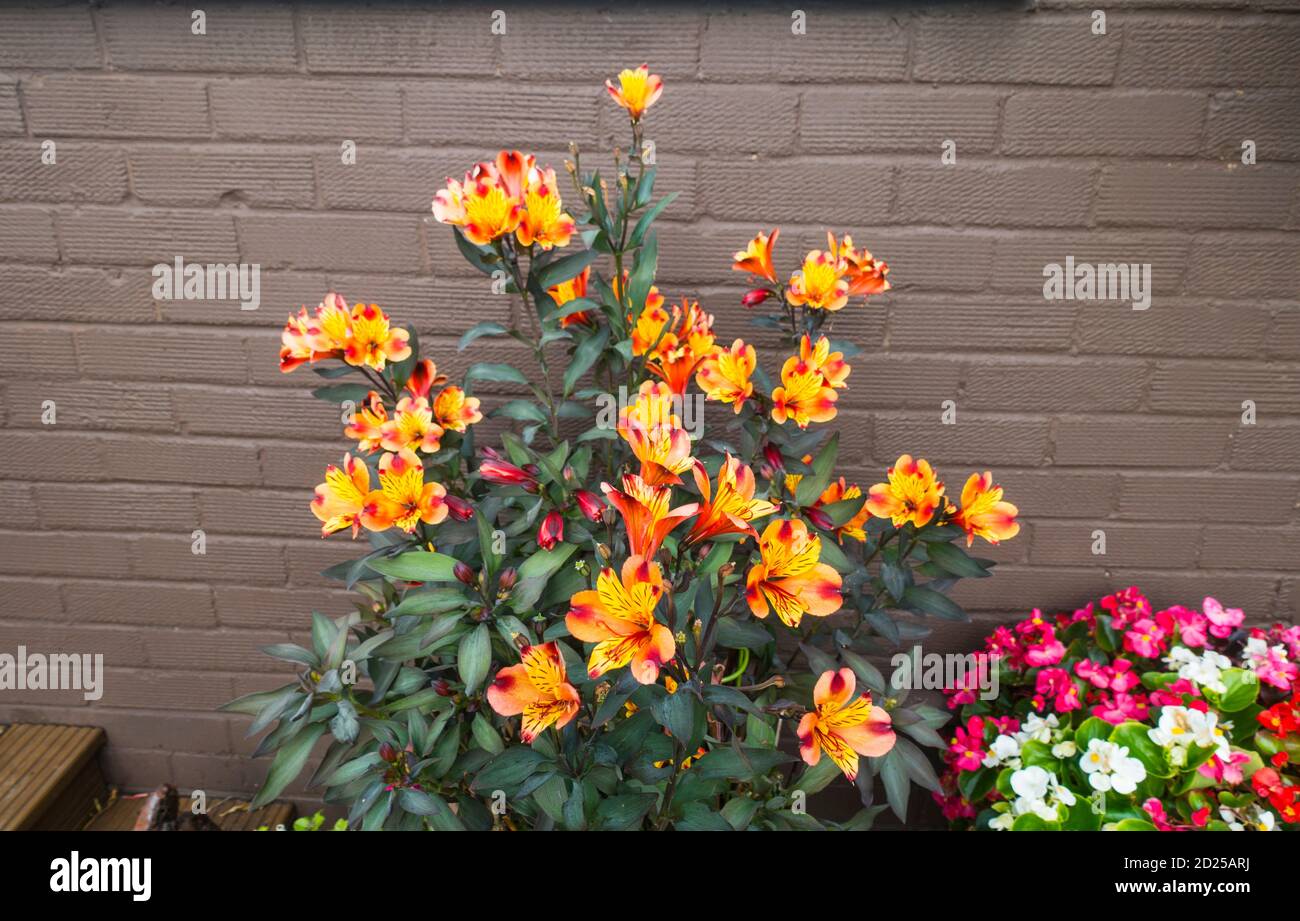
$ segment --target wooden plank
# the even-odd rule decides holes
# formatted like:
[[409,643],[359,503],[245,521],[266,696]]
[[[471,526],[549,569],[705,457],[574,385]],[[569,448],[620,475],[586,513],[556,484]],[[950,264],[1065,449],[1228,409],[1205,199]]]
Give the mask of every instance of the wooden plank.
[[[85,769],[95,758],[105,739],[103,730],[97,727],[19,724],[9,727],[0,737],[0,829],[15,830],[34,827],[46,813],[58,808],[61,796],[69,792],[84,800],[84,792],[74,788],[80,782],[93,783],[99,770],[86,774]],[[55,820],[61,823],[70,821],[68,811],[76,806],[68,805],[56,813]]]
[[[288,803],[276,803],[251,811],[246,808],[248,801],[227,799],[210,804],[209,815],[224,831],[252,831],[264,825],[271,829],[282,823],[289,828],[295,816],[295,807]],[[104,810],[94,817],[86,827],[87,831],[128,831],[132,829],[141,808],[145,802],[145,797],[116,799]],[[190,799],[182,796],[179,809],[187,812],[190,807]]]

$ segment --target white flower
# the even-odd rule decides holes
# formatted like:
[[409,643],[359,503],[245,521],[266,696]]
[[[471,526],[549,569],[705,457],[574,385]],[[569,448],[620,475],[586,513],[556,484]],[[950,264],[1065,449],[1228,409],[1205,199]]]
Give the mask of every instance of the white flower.
[[1054,745],[1051,750],[1053,757],[1060,759],[1065,759],[1074,756],[1077,751],[1077,747],[1074,741],[1070,740],[1066,740]]
[[1204,712],[1180,706],[1167,706],[1162,708],[1157,727],[1148,730],[1148,736],[1157,744],[1167,749],[1173,748],[1171,755],[1176,764],[1185,763],[1186,748],[1193,743],[1203,748],[1213,748],[1219,757],[1226,760],[1231,754],[1231,746],[1227,736],[1217,724],[1218,715],[1210,711]]
[[1221,677],[1222,670],[1231,668],[1231,661],[1226,657],[1211,650],[1206,650],[1199,656],[1191,650],[1182,646],[1175,646],[1164,660],[1168,665],[1177,667],[1178,676],[1217,693],[1224,693],[1226,689]]
[[1101,739],[1091,739],[1087,751],[1080,757],[1080,767],[1088,777],[1089,782],[1093,789],[1103,792],[1111,790],[1124,795],[1133,793],[1146,776],[1146,770],[1141,761],[1128,755],[1129,748]]
[[1012,773],[1009,784],[1018,797],[1012,804],[1011,814],[1016,816],[1031,813],[1048,822],[1057,821],[1061,818],[1058,805],[1072,806],[1076,801],[1073,792],[1060,784],[1054,774],[1039,766],[1032,766]]
[[1037,713],[1030,712],[1026,717],[1022,725],[1022,730],[1015,736],[1022,743],[1033,740],[1044,743],[1050,742],[1052,733],[1060,724],[1056,714],[1048,714],[1046,718]]
[[988,754],[982,762],[984,766],[990,768],[1005,764],[1010,764],[1018,768],[1021,748],[1020,742],[1012,736],[1006,735],[999,735],[990,745]]
[[1014,816],[1009,812],[1003,812],[988,821],[989,828],[995,830],[1010,830],[1014,822]]

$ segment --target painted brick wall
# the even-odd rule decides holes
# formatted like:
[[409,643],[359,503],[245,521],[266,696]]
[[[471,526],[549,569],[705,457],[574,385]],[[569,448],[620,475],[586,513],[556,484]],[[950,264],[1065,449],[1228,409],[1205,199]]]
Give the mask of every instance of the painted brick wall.
[[[226,698],[283,682],[285,674],[256,648],[302,634],[312,608],[341,614],[350,602],[317,574],[350,552],[344,541],[321,542],[305,503],[324,465],[343,450],[335,411],[309,398],[310,377],[277,372],[277,333],[286,313],[334,288],[413,322],[447,371],[463,368],[454,338],[475,320],[508,317],[511,305],[486,290],[427,212],[438,181],[503,145],[531,147],[557,166],[571,138],[594,152],[623,129],[599,82],[622,66],[649,60],[668,86],[649,123],[665,188],[682,192],[661,225],[661,287],[701,297],[728,335],[750,335],[728,257],[758,229],[780,224],[787,263],[818,242],[823,225],[849,231],[892,265],[897,292],[841,316],[838,329],[865,345],[839,416],[852,473],[866,484],[903,450],[930,457],[956,487],[969,469],[993,468],[1027,523],[1021,537],[997,550],[998,574],[960,592],[976,622],[939,631],[936,647],[967,647],[995,621],[1037,606],[1059,610],[1135,581],[1163,604],[1215,594],[1260,616],[1296,617],[1300,586],[1300,4],[1294,0],[1159,0],[1109,4],[1106,35],[1091,34],[1092,0],[1033,3],[806,9],[807,35],[793,36],[789,9],[600,6],[391,8],[206,4],[207,36],[191,35],[189,7],[110,3],[0,9],[0,498],[0,647],[102,652],[109,666],[104,700],[89,706],[76,694],[0,692],[0,718],[94,722],[108,727],[112,779],[135,789],[165,780],[213,791],[252,790],[263,775],[239,721],[212,712]],[[1115,302],[1044,301],[1042,267],[1071,255],[1080,261],[1151,262],[1155,296],[1145,313]],[[261,264],[263,306],[152,300],[150,266],[187,259]],[[341,140],[357,141],[357,165],[340,163]],[[506,35],[491,34],[492,8],[506,8]],[[941,401],[957,402],[958,424],[940,424]],[[207,555],[190,554],[193,529],[207,531]],[[957,165],[939,163],[943,140],[956,141]],[[1107,531],[1108,555],[1090,553],[1096,528]],[[1256,141],[1259,163],[1241,165],[1244,139]],[[57,425],[41,424],[44,400],[57,401]],[[1257,424],[1240,424],[1245,399],[1257,402]],[[57,164],[40,163],[45,139],[56,141]],[[484,339],[503,362],[526,359]]]

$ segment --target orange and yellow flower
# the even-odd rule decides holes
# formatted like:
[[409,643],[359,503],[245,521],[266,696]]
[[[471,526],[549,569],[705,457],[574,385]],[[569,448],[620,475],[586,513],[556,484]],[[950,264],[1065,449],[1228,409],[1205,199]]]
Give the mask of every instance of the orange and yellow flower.
[[875,259],[867,249],[855,250],[851,237],[847,234],[838,243],[832,233],[828,232],[828,250],[843,262],[846,276],[849,284],[848,293],[849,297],[875,295],[889,290],[891,286],[886,277],[890,269],[885,262]]
[[523,246],[537,245],[544,250],[567,246],[575,230],[576,225],[572,216],[564,212],[554,170],[549,168],[541,169],[535,167],[528,173],[528,183],[523,196],[524,210],[515,234]]
[[362,514],[369,493],[370,475],[365,463],[361,458],[345,454],[342,469],[332,464],[326,468],[325,482],[315,487],[315,495],[311,503],[312,512],[322,523],[322,537],[351,526],[354,539],[359,531],[362,521]]
[[[568,280],[548,288],[547,292],[555,303],[556,307],[560,308],[574,300],[586,298],[591,268],[587,266],[579,274]],[[579,324],[593,324],[594,320],[588,311],[578,311],[561,317],[560,322],[561,328]]]
[[388,421],[387,410],[379,394],[375,391],[370,391],[364,401],[345,426],[344,433],[346,437],[358,440],[358,450],[368,454],[381,449],[383,438],[383,427]]
[[663,540],[679,523],[695,514],[699,507],[695,502],[671,510],[672,490],[670,486],[652,486],[636,474],[623,474],[621,491],[608,483],[602,483],[602,489],[609,501],[621,514],[628,537],[630,554],[648,559],[653,558]]
[[446,382],[446,376],[438,372],[435,364],[431,359],[425,358],[416,363],[405,385],[405,389],[411,396],[427,398],[432,387]]
[[406,396],[397,403],[394,416],[381,426],[381,445],[386,451],[399,452],[405,449],[434,453],[440,449],[443,429],[434,419],[433,411],[425,397],[414,397]]
[[752,395],[754,388],[751,378],[757,365],[755,349],[737,338],[729,349],[716,349],[701,362],[696,373],[696,385],[705,393],[708,399],[733,405],[736,415],[741,412],[747,399]]
[[566,624],[570,633],[580,641],[596,643],[588,663],[588,677],[597,678],[613,669],[629,665],[635,679],[642,684],[654,683],[662,666],[676,655],[675,641],[669,628],[654,619],[654,610],[664,590],[662,575],[657,563],[634,555],[623,564],[621,576],[607,566],[598,576],[596,589],[578,592],[572,596]]
[[762,560],[751,568],[747,576],[746,599],[756,617],[765,618],[772,609],[787,626],[797,627],[805,614],[813,616],[829,616],[842,607],[841,576],[828,565],[820,562],[821,540],[818,535],[810,534],[805,523],[798,520],[779,519],[768,523],[759,543]]
[[965,484],[961,496],[961,507],[953,517],[953,521],[963,528],[966,533],[968,548],[973,542],[977,535],[995,546],[999,541],[1014,538],[1021,528],[1016,519],[1019,509],[1002,499],[1003,491],[1001,487],[993,483],[991,472],[980,473],[972,473]]
[[769,235],[760,232],[748,243],[746,249],[735,253],[733,266],[734,270],[747,272],[775,283],[777,278],[772,258],[775,244],[779,235],[779,227]]
[[525,646],[520,650],[521,664],[500,669],[486,691],[488,702],[497,714],[508,717],[522,714],[520,741],[529,745],[547,728],[553,724],[559,729],[568,724],[579,712],[581,701],[577,690],[568,682],[564,660],[557,644],[550,642],[541,645]]
[[420,522],[435,525],[447,517],[446,488],[435,482],[425,482],[423,467],[417,455],[407,448],[396,454],[386,453],[380,458],[379,471],[380,489],[369,493],[362,514],[362,523],[367,529],[381,531],[396,526],[409,533],[413,533]]
[[446,188],[436,194],[433,201],[433,212],[436,220],[461,228],[467,240],[477,245],[487,245],[502,237],[512,233],[519,227],[523,214],[522,190],[512,191],[505,176],[489,164],[483,163],[478,165],[466,175],[464,183],[449,179]]
[[827,386],[837,389],[847,388],[847,379],[851,371],[851,367],[844,358],[842,352],[830,352],[830,341],[824,336],[820,336],[814,346],[809,335],[801,336],[799,361],[809,369],[819,372],[823,377]]
[[703,500],[699,514],[684,543],[697,543],[713,539],[721,535],[739,533],[759,537],[752,524],[755,519],[771,515],[777,511],[776,505],[764,499],[755,499],[756,480],[751,469],[738,459],[727,454],[718,471],[716,490],[712,489],[707,472],[701,462],[695,461],[694,478]]
[[658,100],[663,90],[663,82],[659,76],[650,74],[648,66],[644,64],[635,69],[625,69],[618,74],[619,86],[615,87],[612,81],[606,80],[607,90],[616,103],[627,111],[632,121],[638,121],[646,110]]
[[690,437],[675,412],[675,397],[667,383],[646,381],[640,385],[637,399],[630,405],[621,410],[617,430],[619,435],[628,442],[634,454],[641,463],[641,477],[651,486],[680,483],[680,474],[693,465]]
[[369,367],[377,371],[383,371],[388,361],[399,362],[405,360],[411,353],[408,330],[391,327],[389,317],[375,304],[355,304],[351,316],[351,335],[344,348],[344,358],[349,365]]
[[782,385],[773,390],[771,416],[774,421],[781,425],[789,418],[800,428],[805,430],[811,422],[826,422],[835,418],[837,411],[835,405],[838,395],[833,387],[829,385],[822,371],[797,356],[791,356],[782,368]]
[[289,316],[281,336],[280,366],[282,372],[289,372],[304,363],[330,358],[342,358],[346,347],[352,336],[352,316],[344,299],[335,292],[328,292],[312,315],[304,305],[298,314]]
[[476,424],[483,419],[480,409],[480,399],[467,396],[461,387],[452,385],[440,391],[433,404],[433,413],[439,425],[444,429],[464,433],[469,425]]
[[847,304],[849,295],[849,282],[845,275],[848,264],[832,252],[813,250],[808,253],[801,269],[792,275],[787,292],[787,299],[791,305],[829,311],[838,311]]
[[817,765],[823,752],[839,767],[849,781],[855,780],[858,773],[859,755],[881,757],[894,747],[896,740],[889,714],[880,707],[874,706],[869,692],[854,700],[856,677],[851,669],[843,668],[837,671],[829,670],[821,675],[814,688],[814,710],[804,715],[797,730],[801,756],[808,765]]
[[[660,324],[661,336],[657,329],[651,342],[658,341],[650,351],[646,364],[647,369],[667,383],[674,394],[684,394],[692,376],[703,361],[715,351],[715,339],[712,329],[713,317],[702,310],[697,302],[684,300],[681,305],[673,307],[669,319],[662,309],[655,313],[664,315],[666,326]],[[643,325],[639,319],[637,326],[639,331]]]
[[866,506],[872,516],[890,519],[896,527],[911,521],[918,529],[929,523],[943,504],[944,484],[938,480],[930,464],[924,459],[914,460],[911,455],[903,454],[887,472],[888,482],[871,485]]

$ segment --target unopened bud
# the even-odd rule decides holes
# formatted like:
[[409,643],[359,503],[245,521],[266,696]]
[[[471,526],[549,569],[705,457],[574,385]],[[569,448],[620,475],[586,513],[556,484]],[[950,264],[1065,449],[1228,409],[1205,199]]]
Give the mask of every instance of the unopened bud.
[[478,577],[471,567],[462,561],[457,561],[453,567],[453,574],[456,579],[467,586],[473,586],[477,583]]
[[733,561],[728,561],[721,566],[718,571],[721,577],[727,577],[736,571],[736,565]]
[[518,571],[513,567],[507,567],[499,574],[498,581],[498,586],[499,590],[507,592],[513,589],[518,580]]
[[811,523],[820,529],[825,530],[833,530],[835,526],[828,514],[822,509],[814,507],[810,507],[802,510]]
[[611,549],[604,543],[597,544],[596,552],[603,562],[607,563],[611,560],[612,553]]
[[445,679],[439,678],[434,680],[431,684],[432,689],[440,696],[445,697],[450,697],[454,693],[449,682]]
[[598,705],[606,699],[611,688],[610,682],[603,682],[595,687],[595,699]]
[[382,742],[379,748],[379,755],[383,761],[391,763],[397,759],[398,753],[395,747],[391,744],[387,742]]
[[766,301],[771,295],[771,291],[764,288],[757,288],[749,291],[742,297],[742,305],[747,308],[752,308]]

